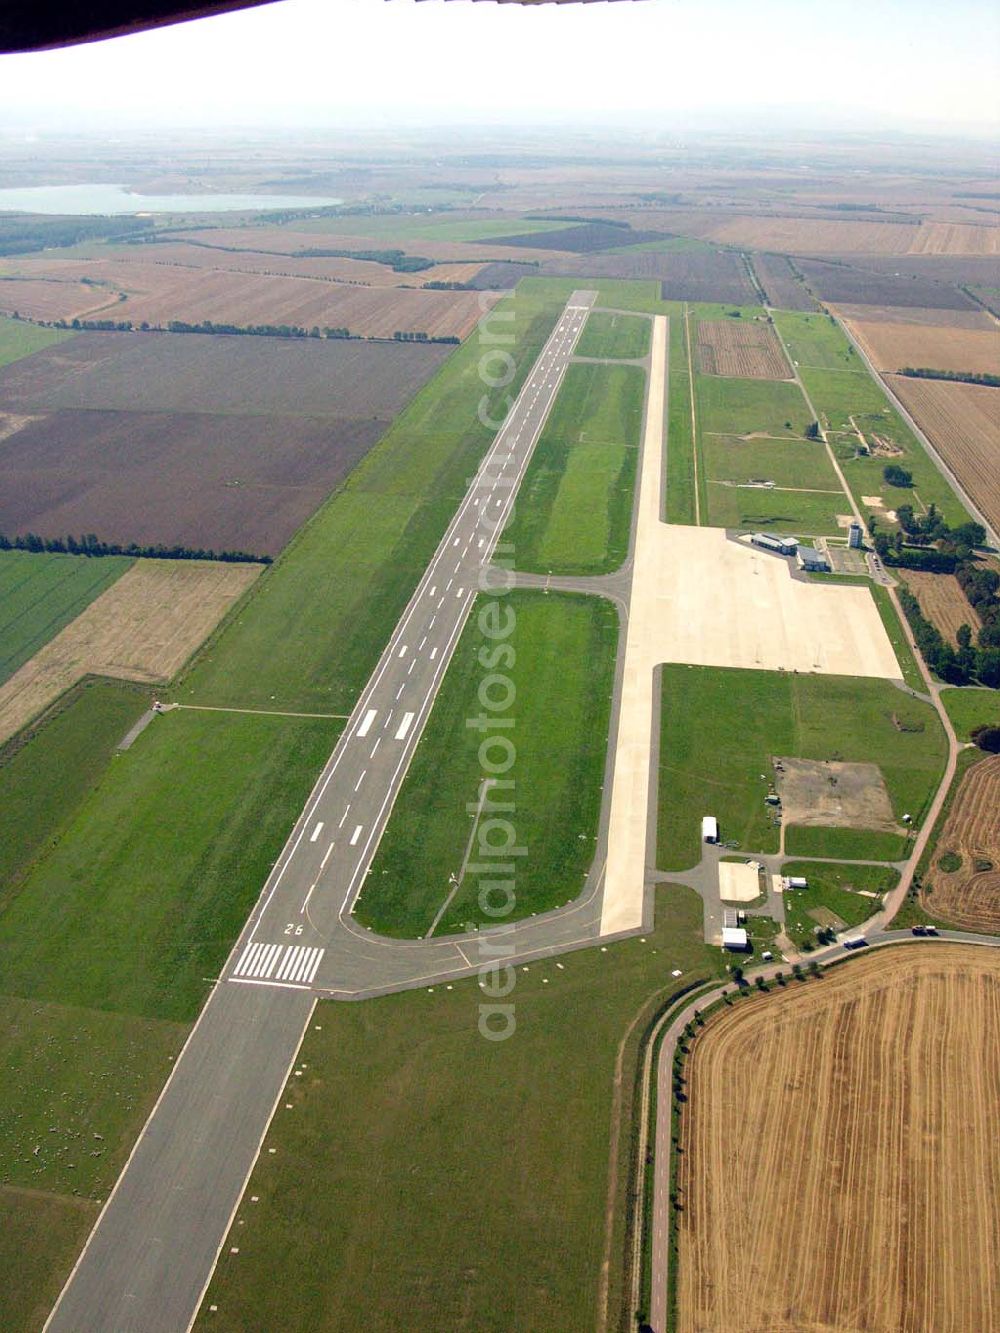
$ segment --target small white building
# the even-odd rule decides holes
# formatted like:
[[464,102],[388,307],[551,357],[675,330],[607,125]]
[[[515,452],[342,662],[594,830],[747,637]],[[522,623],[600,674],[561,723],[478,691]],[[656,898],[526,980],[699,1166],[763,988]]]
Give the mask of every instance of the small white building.
[[788,876],[785,881],[788,887],[792,889],[798,889],[803,890],[808,887],[808,882],[805,877],[797,876]]
[[701,831],[703,843],[718,843],[719,839],[719,831],[717,818],[714,816],[703,816],[701,823]]
[[722,943],[724,948],[733,951],[746,951],[749,946],[748,934],[746,928],[724,926],[722,930]]
[[797,552],[796,561],[799,568],[807,572],[829,572],[830,566],[828,559],[814,548],[800,545]]

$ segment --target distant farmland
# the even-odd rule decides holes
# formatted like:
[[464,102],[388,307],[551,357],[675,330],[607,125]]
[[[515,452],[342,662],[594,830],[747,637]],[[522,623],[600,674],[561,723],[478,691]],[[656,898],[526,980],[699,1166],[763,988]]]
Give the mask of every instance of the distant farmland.
[[31,530],[46,536],[92,531],[105,541],[152,543],[274,554],[384,432],[396,414],[447,355],[446,347],[171,334],[84,334],[0,370],[0,412],[25,414],[27,423],[0,441],[0,464],[7,480],[0,498],[0,530],[11,536]]
[[824,302],[835,304],[852,303],[912,307],[969,310],[976,308],[973,302],[956,288],[929,275],[907,272],[902,260],[898,269],[891,267],[884,258],[859,257],[857,263],[829,261],[811,258],[796,261],[811,287]]
[[591,278],[608,278],[630,280],[655,280],[661,282],[663,299],[730,303],[738,305],[756,304],[758,298],[739,255],[734,252],[694,246],[689,248],[653,249],[591,255],[581,258],[566,258],[546,264],[543,270],[544,275],[581,275]]
[[770,306],[781,309],[803,311],[812,311],[816,305],[802,281],[798,279],[788,258],[782,255],[759,253],[753,255],[752,262],[758,279],[767,296]]

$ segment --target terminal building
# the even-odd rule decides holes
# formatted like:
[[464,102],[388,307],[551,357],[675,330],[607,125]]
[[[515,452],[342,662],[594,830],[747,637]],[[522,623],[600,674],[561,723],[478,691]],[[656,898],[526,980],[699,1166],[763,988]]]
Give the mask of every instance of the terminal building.
[[798,548],[798,539],[757,532],[751,535],[751,544],[758,547],[786,557],[794,556]]

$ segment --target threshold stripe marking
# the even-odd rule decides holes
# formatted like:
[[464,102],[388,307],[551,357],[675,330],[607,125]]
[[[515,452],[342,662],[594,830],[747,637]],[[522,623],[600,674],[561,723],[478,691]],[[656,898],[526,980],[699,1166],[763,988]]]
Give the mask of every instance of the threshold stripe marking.
[[366,736],[372,725],[377,715],[377,710],[373,709],[369,709],[366,713],[362,722],[357,730],[357,736],[362,738]]
[[319,821],[316,825],[310,837],[310,842],[315,843],[318,839],[324,825],[323,821]]
[[350,845],[353,846],[357,844],[363,829],[363,825],[357,825],[352,834],[350,840]]
[[409,730],[415,715],[413,712],[405,712],[395,735],[395,739],[400,740],[404,740]]

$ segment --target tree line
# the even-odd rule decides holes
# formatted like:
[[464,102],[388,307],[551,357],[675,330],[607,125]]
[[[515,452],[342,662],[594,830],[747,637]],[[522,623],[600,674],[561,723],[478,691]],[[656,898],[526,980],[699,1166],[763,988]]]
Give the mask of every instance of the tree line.
[[261,555],[235,550],[225,550],[217,552],[212,549],[187,547],[180,544],[109,543],[102,541],[94,534],[68,535],[64,538],[44,538],[33,532],[10,538],[0,532],[0,550],[18,550],[36,553],[61,553],[99,558],[109,556],[139,557],[172,560],[205,560],[229,563],[242,563],[271,564],[273,558],[269,555]]
[[64,248],[87,240],[104,239],[113,241],[122,240],[153,227],[153,219],[120,217],[56,217],[48,218],[15,216],[0,218],[0,255],[12,255],[30,253],[49,248]]
[[[206,320],[195,323],[179,320],[171,320],[164,326],[143,321],[137,324],[130,320],[74,318],[70,321],[62,320],[44,322],[49,327],[88,331],[188,333],[245,336],[264,336],[281,338],[388,341],[381,337],[353,333],[346,327],[310,327],[281,324],[240,325]],[[414,341],[424,343],[458,345],[461,339],[454,335],[431,336],[422,331],[394,331],[392,341]],[[16,311],[13,318],[21,318]]]
[[989,387],[1000,387],[1000,375],[989,373],[979,373],[968,371],[943,370],[921,367],[922,368],[904,367],[897,373],[907,377],[958,382]]

